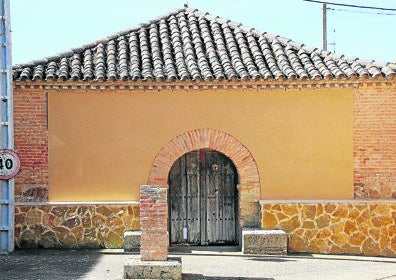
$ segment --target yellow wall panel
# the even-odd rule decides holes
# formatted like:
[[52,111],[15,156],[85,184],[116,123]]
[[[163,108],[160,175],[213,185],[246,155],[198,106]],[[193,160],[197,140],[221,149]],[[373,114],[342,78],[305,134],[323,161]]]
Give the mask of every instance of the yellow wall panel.
[[163,91],[159,93],[136,92],[130,93],[49,92],[49,194],[52,201],[137,200],[139,186],[146,183],[152,162],[156,154],[165,144],[178,135],[199,128],[212,128],[231,134],[248,148],[257,162],[260,174],[262,199],[353,199],[352,148],[352,90],[333,90],[250,92],[235,91],[173,92]]

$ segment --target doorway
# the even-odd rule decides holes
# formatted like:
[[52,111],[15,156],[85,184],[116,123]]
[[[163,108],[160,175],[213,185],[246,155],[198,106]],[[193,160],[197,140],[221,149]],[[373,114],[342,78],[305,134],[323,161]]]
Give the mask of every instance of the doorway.
[[223,154],[213,150],[207,149],[203,149],[187,153],[174,162],[169,173],[168,181],[169,189],[169,221],[170,243],[175,244],[204,245],[211,245],[238,244],[238,196],[237,189],[238,177],[236,169],[232,161]]

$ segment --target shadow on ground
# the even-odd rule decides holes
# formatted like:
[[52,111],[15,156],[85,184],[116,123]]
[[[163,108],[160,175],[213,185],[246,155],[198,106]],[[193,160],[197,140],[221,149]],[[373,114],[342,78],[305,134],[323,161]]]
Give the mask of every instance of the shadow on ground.
[[62,280],[79,279],[83,278],[86,274],[94,268],[101,256],[97,251],[85,250],[69,250],[65,251],[59,250],[39,250],[18,250],[8,255],[0,255],[0,279],[58,279]]
[[209,276],[205,276],[201,274],[183,274],[182,277],[183,280],[274,280],[274,278],[265,278],[259,277],[261,278],[253,277],[227,277]]
[[200,252],[209,252],[218,253],[235,252],[239,252],[242,250],[237,246],[198,246],[182,244],[183,245],[173,245],[169,248],[169,252],[185,253]]
[[[170,255],[182,257],[183,261],[183,279],[192,280],[267,280],[274,280],[270,277],[286,279],[317,279],[323,277],[325,270],[337,279],[396,279],[395,273],[396,262],[394,258],[382,258],[351,256],[329,255],[290,254],[286,256],[271,256],[243,255],[237,247],[190,247],[188,248],[180,248],[170,251]],[[126,253],[119,249],[115,250],[85,249],[74,250],[44,249],[34,249],[30,250],[17,250],[9,255],[0,255],[0,279],[57,280],[84,279],[88,280],[113,279],[122,279],[125,262],[138,252]],[[268,278],[258,277],[262,275]]]
[[287,262],[295,262],[296,260],[284,258],[265,257],[257,257],[255,258],[249,258],[249,260],[255,261],[272,262],[280,263]]

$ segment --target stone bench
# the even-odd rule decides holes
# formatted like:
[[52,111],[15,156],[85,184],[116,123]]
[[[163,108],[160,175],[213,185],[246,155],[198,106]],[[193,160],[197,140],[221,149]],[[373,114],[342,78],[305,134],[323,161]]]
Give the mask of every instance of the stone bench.
[[140,250],[141,231],[127,231],[125,232],[124,233],[124,251],[127,252],[135,252]]
[[275,230],[253,229],[242,229],[242,252],[245,254],[271,255],[287,255],[287,247],[288,237],[286,233],[282,230]]

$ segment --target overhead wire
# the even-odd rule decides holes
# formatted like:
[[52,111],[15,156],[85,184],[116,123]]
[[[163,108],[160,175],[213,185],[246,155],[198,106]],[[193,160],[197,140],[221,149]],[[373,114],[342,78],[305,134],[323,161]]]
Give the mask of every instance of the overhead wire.
[[373,9],[387,11],[392,11],[396,12],[396,8],[388,8],[369,6],[356,5],[340,3],[324,1],[314,0],[303,0],[303,1],[316,3],[332,5],[337,6],[341,6],[354,8],[369,9]]
[[[326,4],[331,5],[348,7],[355,8],[374,9],[379,10],[394,11],[396,12],[396,9],[390,8],[375,7],[369,6],[363,6],[347,4],[337,3],[325,1],[313,0],[303,0],[303,1],[315,3]],[[326,7],[326,10],[332,11],[347,12],[360,14],[375,15],[396,16],[396,13],[377,12],[368,12],[349,9],[334,8]]]
[[[396,13],[392,13],[392,12],[396,12],[396,8],[388,8],[369,6],[357,5],[340,3],[327,1],[313,0],[302,0],[306,2],[317,3],[318,3],[323,5],[323,13],[325,13],[324,11],[327,10],[337,12],[345,12],[363,14],[371,15],[388,16],[396,16]],[[328,45],[333,45],[334,49],[334,53],[335,51],[335,28],[334,31],[334,42]],[[361,9],[373,10],[377,10],[372,12],[368,11],[364,11]],[[352,8],[353,9],[349,9],[337,8],[340,7]],[[329,6],[333,6],[334,7],[329,7]]]
[[375,15],[381,15],[392,16],[396,16],[396,13],[390,13],[372,12],[366,12],[353,10],[343,9],[331,8],[327,7],[326,9],[331,11],[348,12],[360,14]]

